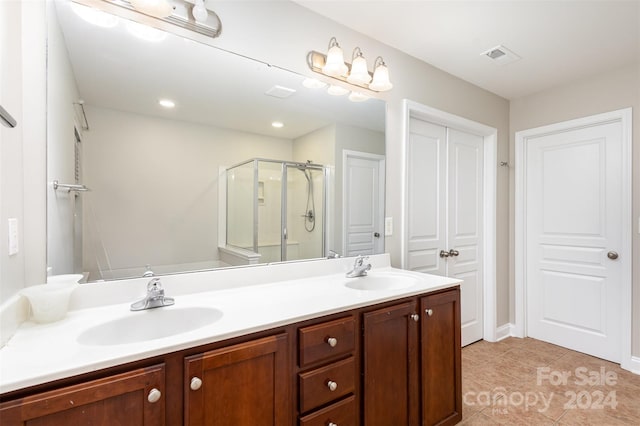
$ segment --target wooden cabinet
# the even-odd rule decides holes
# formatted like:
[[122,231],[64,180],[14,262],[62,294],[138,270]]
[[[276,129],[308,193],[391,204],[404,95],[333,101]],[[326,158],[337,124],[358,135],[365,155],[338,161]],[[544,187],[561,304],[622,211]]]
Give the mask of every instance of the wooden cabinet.
[[292,421],[291,411],[290,370],[287,353],[288,347],[288,338],[285,333],[207,352],[185,358],[185,381],[184,396],[185,424],[193,426],[256,426],[282,426],[291,425]]
[[359,364],[356,358],[356,321],[352,315],[338,319],[298,328],[298,364],[300,369],[298,375],[299,425],[323,425],[356,426],[359,420],[357,401],[358,374]]
[[166,354],[74,378],[0,396],[0,423],[4,426],[28,425],[45,426],[89,425],[96,426],[180,425],[197,426],[292,426],[296,423],[301,426],[413,426],[452,425],[461,420],[460,323],[459,292],[456,288],[393,300],[373,306],[367,306],[228,340]]
[[455,289],[420,298],[419,302],[414,300],[387,307],[363,314],[363,365],[364,385],[362,393],[364,426],[384,426],[394,424],[418,426],[457,424],[461,419],[460,328],[459,290]]
[[461,347],[460,292],[458,288],[450,291],[426,296],[421,298],[421,359],[422,407],[423,425],[449,425],[458,423],[462,418],[461,363]]
[[113,425],[130,426],[156,426],[165,424],[165,370],[164,363],[147,368],[136,370],[33,395],[18,400],[0,404],[0,419],[3,426],[29,425],[34,426],[53,426],[74,425],[109,426]]

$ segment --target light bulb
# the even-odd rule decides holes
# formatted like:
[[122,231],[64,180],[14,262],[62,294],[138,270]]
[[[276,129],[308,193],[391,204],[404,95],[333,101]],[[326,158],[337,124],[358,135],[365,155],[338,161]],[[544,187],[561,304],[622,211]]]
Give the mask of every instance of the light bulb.
[[195,4],[192,10],[192,14],[194,18],[197,22],[206,22],[206,21],[208,17],[208,12],[204,4],[204,0],[195,0]]
[[348,68],[344,62],[344,58],[342,50],[335,39],[334,37],[330,43],[330,47],[328,51],[325,64],[322,68],[322,72],[327,75],[335,77],[346,75]]
[[393,86],[389,79],[389,72],[384,61],[381,60],[379,66],[378,64],[375,68],[372,82],[369,85],[369,89],[376,91],[385,91],[390,90]]
[[[368,71],[366,60],[363,56],[358,47],[354,51],[354,58],[352,62],[351,71],[347,79],[348,82],[355,85],[361,85],[369,83],[371,81],[371,77]],[[357,49],[357,55],[355,54]]]

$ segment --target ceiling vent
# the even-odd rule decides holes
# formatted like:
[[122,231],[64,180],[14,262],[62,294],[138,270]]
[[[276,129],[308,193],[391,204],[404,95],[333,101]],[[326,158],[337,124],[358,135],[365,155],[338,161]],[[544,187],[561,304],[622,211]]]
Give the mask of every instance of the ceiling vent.
[[297,90],[293,89],[277,85],[276,85],[271,88],[265,92],[266,95],[282,99],[287,98],[294,94]]
[[490,59],[494,64],[499,65],[505,65],[517,61],[522,58],[516,54],[502,45],[498,45],[480,54]]

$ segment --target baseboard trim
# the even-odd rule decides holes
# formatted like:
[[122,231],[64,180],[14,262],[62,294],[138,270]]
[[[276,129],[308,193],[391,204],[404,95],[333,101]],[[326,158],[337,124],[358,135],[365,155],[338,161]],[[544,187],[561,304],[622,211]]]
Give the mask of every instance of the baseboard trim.
[[514,331],[515,326],[510,323],[508,323],[498,327],[496,330],[496,342],[503,340],[509,337],[515,336]]
[[629,363],[622,363],[621,366],[622,368],[627,370],[635,374],[636,374],[640,375],[640,357],[635,356],[631,356],[628,362]]

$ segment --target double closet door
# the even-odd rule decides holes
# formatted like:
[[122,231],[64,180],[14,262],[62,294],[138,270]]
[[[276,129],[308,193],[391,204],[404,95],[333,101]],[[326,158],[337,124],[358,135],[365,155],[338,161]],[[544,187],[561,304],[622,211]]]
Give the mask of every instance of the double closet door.
[[408,157],[408,211],[407,266],[410,270],[462,279],[461,297],[462,346],[483,339],[483,137],[411,117],[409,128]]

